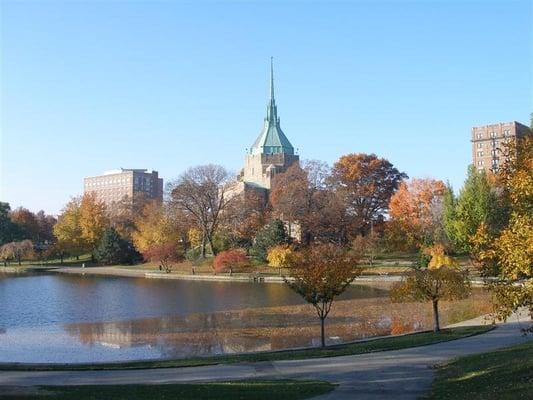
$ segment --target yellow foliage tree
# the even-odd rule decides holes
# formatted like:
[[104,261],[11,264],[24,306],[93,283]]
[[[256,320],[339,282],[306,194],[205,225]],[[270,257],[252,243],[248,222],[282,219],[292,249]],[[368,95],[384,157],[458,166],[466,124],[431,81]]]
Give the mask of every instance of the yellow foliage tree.
[[54,235],[57,239],[58,243],[58,247],[65,251],[74,255],[78,255],[85,250],[83,241],[80,223],[80,208],[81,198],[73,198],[64,208],[58,218],[57,222],[53,228]]
[[279,273],[281,276],[281,268],[289,268],[295,264],[296,260],[296,254],[294,250],[290,246],[286,245],[278,245],[269,249],[267,256],[267,260],[269,265],[279,269]]
[[179,228],[176,222],[162,204],[154,201],[146,204],[140,216],[135,222],[136,229],[132,235],[134,244],[138,251],[144,254],[152,245],[162,245],[169,242],[177,242],[181,239]]
[[499,281],[493,285],[495,302],[498,308],[498,314],[499,318],[505,318],[522,306],[528,308],[531,315],[533,315],[533,137],[529,136],[517,141],[516,146],[512,145],[508,146],[507,161],[502,169],[500,177],[508,194],[511,205],[511,217],[507,226],[494,241],[493,245],[481,255],[488,259],[495,260]]
[[428,265],[428,269],[438,269],[442,267],[457,267],[458,263],[451,257],[445,254],[445,247],[441,244],[436,244],[424,250],[426,254],[432,257]]
[[79,224],[81,232],[81,238],[90,251],[94,251],[98,245],[103,235],[105,230],[109,225],[109,221],[106,214],[106,207],[104,203],[97,200],[95,193],[87,193],[82,197],[79,210]]

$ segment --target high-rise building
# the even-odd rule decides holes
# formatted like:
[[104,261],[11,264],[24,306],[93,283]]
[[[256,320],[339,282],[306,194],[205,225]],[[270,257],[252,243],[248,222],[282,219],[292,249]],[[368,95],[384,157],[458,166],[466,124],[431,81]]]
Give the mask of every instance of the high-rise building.
[[528,134],[531,134],[531,130],[526,126],[520,123],[514,121],[513,122],[492,124],[472,128],[471,136],[473,164],[478,171],[497,172],[504,161],[504,143],[514,143],[517,138],[521,138]]
[[101,201],[109,205],[127,198],[133,200],[137,194],[143,194],[148,198],[162,200],[163,194],[163,179],[158,177],[158,172],[144,169],[122,169],[108,171],[98,176],[84,178],[84,193],[95,192],[97,200]]

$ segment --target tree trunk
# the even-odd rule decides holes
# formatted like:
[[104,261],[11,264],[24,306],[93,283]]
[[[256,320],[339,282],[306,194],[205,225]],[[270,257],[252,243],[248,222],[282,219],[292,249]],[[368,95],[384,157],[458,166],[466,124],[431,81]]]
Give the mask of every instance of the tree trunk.
[[320,318],[321,324],[321,347],[325,347],[325,318],[323,317]]
[[63,253],[60,253],[60,264],[63,265],[64,259]]
[[433,300],[432,303],[433,308],[434,326],[434,332],[439,332],[440,330],[439,316],[438,305],[438,300]]
[[19,256],[17,257],[18,263],[18,265],[21,266],[21,257]]
[[202,233],[201,250],[201,258],[204,259],[205,259],[206,253],[206,240],[205,233]]

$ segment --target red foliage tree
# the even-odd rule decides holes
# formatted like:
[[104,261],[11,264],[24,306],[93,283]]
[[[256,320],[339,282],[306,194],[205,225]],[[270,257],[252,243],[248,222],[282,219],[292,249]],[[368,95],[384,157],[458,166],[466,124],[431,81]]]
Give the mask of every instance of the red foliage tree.
[[154,244],[150,246],[144,251],[143,255],[146,260],[159,263],[160,265],[160,269],[164,269],[166,273],[170,273],[172,269],[173,264],[178,262],[183,259],[183,252],[181,252],[175,242],[166,242],[162,244]]
[[215,258],[213,264],[215,271],[215,273],[220,272],[224,272],[229,271],[231,274],[235,268],[242,266],[246,264],[248,260],[243,250],[234,249],[220,252]]

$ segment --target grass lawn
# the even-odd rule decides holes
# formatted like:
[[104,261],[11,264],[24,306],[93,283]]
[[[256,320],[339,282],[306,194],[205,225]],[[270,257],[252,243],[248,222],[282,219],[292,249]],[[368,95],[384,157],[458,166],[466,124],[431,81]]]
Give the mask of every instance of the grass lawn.
[[104,370],[185,367],[230,363],[289,360],[326,357],[331,357],[400,349],[426,345],[447,341],[486,332],[494,328],[490,326],[474,326],[445,329],[438,333],[430,332],[416,333],[402,336],[390,337],[348,344],[335,345],[324,348],[314,348],[308,349],[228,355],[169,360],[140,361],[113,363],[90,364],[0,364],[0,370]]
[[[168,399],[191,400],[238,400],[242,399],[265,400],[292,400],[305,399],[329,392],[334,389],[335,385],[322,381],[314,381],[278,380],[271,381],[252,380],[248,381],[240,381],[192,384],[131,385],[68,386],[57,387],[49,386],[41,387],[39,393],[34,395],[24,395],[23,399],[86,400],[118,399],[130,400],[159,400]],[[0,399],[21,398],[14,394],[4,396],[0,395]]]
[[430,399],[436,400],[453,399],[470,399],[501,399],[506,400],[533,399],[533,341],[524,344],[492,352],[460,358],[439,368]]

